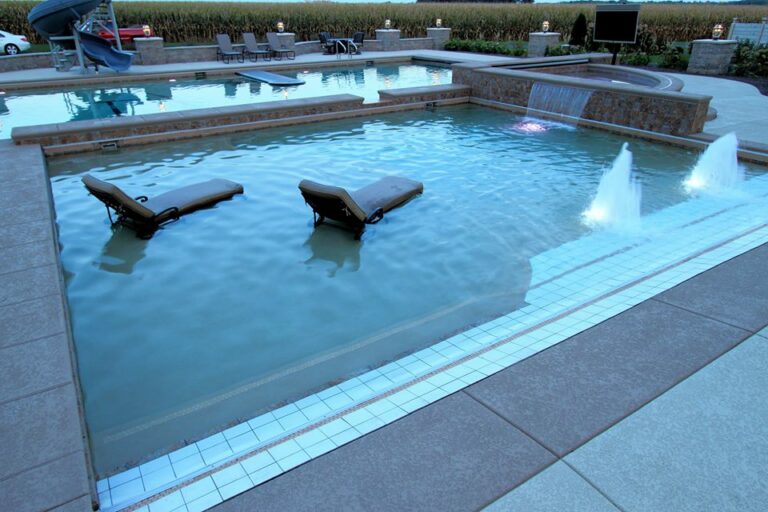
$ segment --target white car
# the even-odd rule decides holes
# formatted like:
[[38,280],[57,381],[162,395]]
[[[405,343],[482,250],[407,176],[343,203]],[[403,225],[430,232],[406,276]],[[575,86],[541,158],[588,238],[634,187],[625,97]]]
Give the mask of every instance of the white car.
[[3,53],[7,55],[15,55],[30,48],[30,44],[25,36],[21,35],[16,35],[0,30],[0,49],[2,49]]

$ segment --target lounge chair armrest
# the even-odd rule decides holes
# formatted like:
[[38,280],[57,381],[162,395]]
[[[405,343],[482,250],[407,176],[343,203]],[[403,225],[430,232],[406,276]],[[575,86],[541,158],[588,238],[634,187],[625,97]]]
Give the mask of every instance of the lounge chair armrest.
[[378,208],[373,212],[366,218],[365,223],[370,224],[375,224],[381,220],[382,220],[384,216],[384,212],[382,208]]
[[136,200],[140,202],[146,202],[148,199],[148,197],[143,195],[133,198]]

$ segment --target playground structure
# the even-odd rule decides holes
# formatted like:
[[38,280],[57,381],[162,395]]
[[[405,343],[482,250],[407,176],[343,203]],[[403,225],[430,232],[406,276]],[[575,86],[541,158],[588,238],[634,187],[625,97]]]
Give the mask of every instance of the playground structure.
[[[92,62],[98,71],[100,65],[118,71],[125,71],[130,67],[133,53],[123,51],[118,28],[111,0],[47,0],[31,9],[28,15],[29,22],[34,29],[49,42],[55,68],[60,71],[66,71],[78,64],[84,74]],[[94,28],[100,28],[107,31],[113,35],[117,48],[113,47],[111,42],[93,33]]]

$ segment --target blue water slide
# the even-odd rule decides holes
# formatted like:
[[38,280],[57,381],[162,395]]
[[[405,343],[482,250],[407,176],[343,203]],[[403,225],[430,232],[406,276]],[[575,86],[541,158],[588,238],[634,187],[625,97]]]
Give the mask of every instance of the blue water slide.
[[109,41],[105,39],[90,33],[80,31],[79,34],[81,47],[84,53],[89,59],[98,64],[108,67],[117,71],[125,71],[130,67],[133,54],[115,49]]
[[[73,25],[83,16],[94,10],[101,4],[104,0],[47,0],[32,8],[28,15],[28,20],[31,26],[42,36],[47,39],[54,37],[64,37],[72,35]],[[89,59],[101,65],[120,71],[127,70],[131,65],[132,54],[116,50],[109,41],[87,32],[78,32],[83,52]]]

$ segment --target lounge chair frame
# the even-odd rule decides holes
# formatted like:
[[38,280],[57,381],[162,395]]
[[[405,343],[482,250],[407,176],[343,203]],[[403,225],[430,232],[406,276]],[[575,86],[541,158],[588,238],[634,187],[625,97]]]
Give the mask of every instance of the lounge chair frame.
[[242,35],[244,44],[243,55],[248,57],[253,62],[257,62],[260,54],[263,58],[263,60],[271,61],[272,51],[269,49],[260,49],[255,36],[252,32],[244,32]]
[[231,40],[228,34],[217,34],[216,37],[218,47],[217,50],[217,61],[221,60],[225,63],[229,63],[233,57],[237,59],[238,62],[244,62],[244,52],[234,50]]
[[282,60],[284,54],[288,60],[295,60],[295,50],[288,49],[282,46],[275,32],[268,32],[266,35],[271,52],[272,50],[272,55],[275,60]]
[[[303,180],[298,186],[307,205],[313,210],[313,226],[318,228],[327,218],[349,228],[353,231],[356,241],[361,238],[367,225],[375,224],[383,219],[385,213],[408,202],[411,198],[423,192],[423,184],[414,181],[391,176],[382,179],[361,189],[351,193],[341,187],[329,186],[307,180]],[[364,199],[365,191],[370,191],[380,185],[391,186],[393,181],[402,188],[401,192],[373,201]]]

